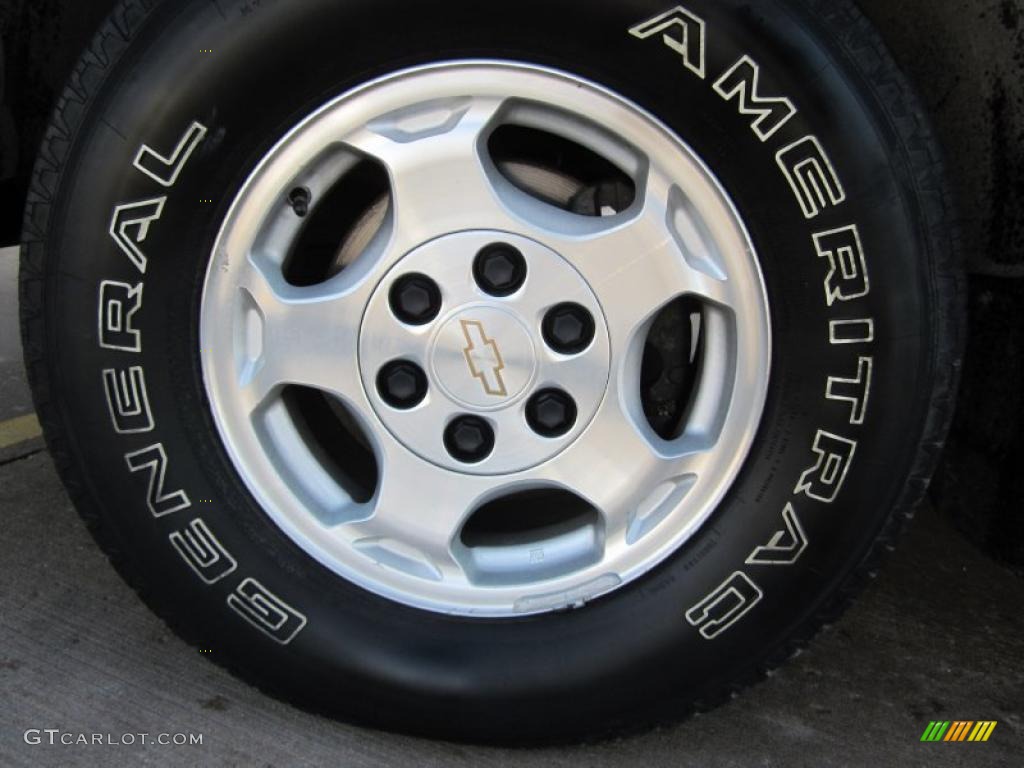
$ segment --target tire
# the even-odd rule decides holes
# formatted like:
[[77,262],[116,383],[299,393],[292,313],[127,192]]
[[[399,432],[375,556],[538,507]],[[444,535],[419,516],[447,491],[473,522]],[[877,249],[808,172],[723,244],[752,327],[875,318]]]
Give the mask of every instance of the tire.
[[[25,214],[20,296],[27,369],[50,450],[73,502],[118,571],[179,635],[266,692],[349,721],[434,737],[474,741],[537,742],[602,737],[714,707],[792,655],[842,610],[870,576],[923,495],[947,431],[961,358],[962,316],[955,219],[936,141],[914,94],[871,27],[850,2],[815,0],[690,0],[686,12],[652,0],[511,2],[372,0],[281,2],[121,1],[83,56],[57,106],[37,162]],[[721,495],[670,549],[623,576],[513,612],[428,602],[343,575],[275,516],[257,491],[279,479],[246,475],[220,419],[211,369],[231,355],[202,345],[234,316],[229,306],[211,320],[205,291],[232,254],[214,246],[262,159],[301,121],[338,96],[407,68],[467,59],[520,61],[592,83],[684,141],[724,190],[755,254],[771,328],[763,391],[735,390],[755,406],[746,444]],[[634,458],[608,444],[594,455],[594,478]],[[620,274],[621,294],[647,280],[637,267]],[[598,211],[621,187],[591,189]],[[345,347],[340,371],[355,370],[355,349]],[[449,492],[439,486],[415,488],[428,501]],[[476,483],[471,467],[453,483]],[[289,201],[298,216],[309,199]]]

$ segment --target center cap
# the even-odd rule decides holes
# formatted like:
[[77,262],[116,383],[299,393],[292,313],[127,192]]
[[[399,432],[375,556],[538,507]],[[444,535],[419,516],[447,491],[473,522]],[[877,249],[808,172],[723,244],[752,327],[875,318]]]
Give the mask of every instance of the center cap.
[[370,297],[360,329],[359,366],[364,389],[377,416],[399,443],[425,460],[460,473],[490,475],[518,472],[541,464],[569,447],[587,428],[604,399],[609,380],[611,352],[606,322],[599,300],[576,267],[551,248],[523,236],[501,231],[473,230],[449,234],[424,243],[397,261]]
[[532,382],[537,368],[536,350],[528,330],[514,314],[506,310],[486,305],[462,308],[442,324],[433,342],[431,353],[431,367],[438,383],[452,399],[472,409],[487,410],[501,408],[520,396]]

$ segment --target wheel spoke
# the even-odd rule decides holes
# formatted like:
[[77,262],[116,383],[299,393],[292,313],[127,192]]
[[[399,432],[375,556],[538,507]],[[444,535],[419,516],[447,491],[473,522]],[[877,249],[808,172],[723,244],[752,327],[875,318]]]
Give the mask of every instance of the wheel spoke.
[[557,478],[558,484],[571,490],[594,506],[604,517],[606,543],[630,536],[630,530],[643,522],[644,515],[658,512],[648,509],[660,495],[666,500],[671,498],[677,489],[685,492],[702,473],[708,455],[707,446],[684,438],[676,441],[662,440],[648,425],[642,414],[634,414],[611,392],[588,431],[587,439],[578,442],[552,463],[548,475]]
[[460,564],[452,554],[452,545],[461,526],[493,483],[491,478],[466,475],[453,480],[452,474],[421,459],[393,440],[381,440],[381,473],[378,491],[371,503],[372,513],[367,519],[345,525],[343,533],[368,557],[420,577],[435,580],[466,582],[467,578]]
[[730,282],[716,270],[710,240],[695,228],[682,203],[665,202],[673,197],[667,182],[653,174],[646,183],[642,198],[634,205],[635,209],[608,219],[608,226],[596,234],[571,239],[556,246],[583,274],[603,302],[614,344],[626,344],[641,326],[670,301],[684,295],[693,295],[722,306],[732,306],[735,300]]
[[357,356],[358,325],[370,286],[364,281],[353,285],[343,274],[315,286],[301,288],[289,285],[275,270],[261,268],[250,260],[240,283],[241,300],[247,316],[240,323],[248,361],[243,361],[239,373],[242,395],[247,399],[250,409],[255,408],[273,392],[288,383],[317,388],[341,397],[349,405],[368,412],[358,375]]
[[466,98],[430,105],[430,109],[411,114],[400,112],[375,120],[348,141],[351,146],[381,162],[387,168],[391,182],[394,223],[393,236],[402,242],[393,245],[400,250],[422,243],[439,234],[470,228],[507,229],[513,222],[497,196],[482,155],[481,145],[492,122],[503,103],[502,99]]

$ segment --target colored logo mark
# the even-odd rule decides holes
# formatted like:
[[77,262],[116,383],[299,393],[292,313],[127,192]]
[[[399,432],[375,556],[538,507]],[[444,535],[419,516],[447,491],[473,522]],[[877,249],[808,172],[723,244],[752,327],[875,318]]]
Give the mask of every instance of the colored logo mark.
[[467,345],[463,350],[471,374],[481,382],[487,395],[506,398],[508,392],[502,375],[505,365],[496,342],[488,337],[481,322],[473,320],[461,320],[460,322]]
[[930,721],[921,738],[921,742],[962,742],[966,741],[975,742],[981,742],[988,741],[998,721]]

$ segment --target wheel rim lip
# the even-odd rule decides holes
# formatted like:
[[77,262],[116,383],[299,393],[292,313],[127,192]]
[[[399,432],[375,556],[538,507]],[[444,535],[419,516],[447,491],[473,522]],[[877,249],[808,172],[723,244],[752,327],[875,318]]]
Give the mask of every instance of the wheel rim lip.
[[[573,580],[582,604],[612,590],[650,571],[681,547],[707,519],[727,494],[747,457],[764,411],[772,356],[772,344],[766,288],[749,231],[720,182],[695,152],[660,120],[626,98],[595,83],[569,73],[525,63],[478,59],[443,62],[399,71],[374,80],[336,97],[302,120],[269,151],[252,172],[232,204],[218,234],[204,282],[200,326],[204,386],[221,442],[244,483],[271,519],[306,552],[339,575],[372,592],[404,604],[433,611],[470,616],[511,617],[556,610],[572,604]],[[755,277],[763,325],[757,370],[764,373],[747,393],[756,414],[738,451],[736,451],[714,493],[708,496],[701,513],[692,517],[639,565],[613,574],[592,568],[585,570],[595,577],[588,582],[567,577],[530,585],[484,590],[488,598],[478,601],[453,601],[403,588],[404,577],[383,583],[367,575],[368,568],[354,568],[336,558],[336,553],[312,540],[307,529],[269,498],[266,487],[254,479],[238,455],[232,433],[224,424],[216,403],[220,396],[211,347],[211,314],[207,300],[211,296],[218,256],[255,180],[279,159],[283,149],[315,123],[345,103],[377,88],[428,72],[449,74],[462,68],[486,68],[544,76],[585,89],[632,112],[653,127],[686,156],[686,161],[697,168],[729,213],[730,222],[739,232]],[[388,433],[382,424],[361,422],[365,431]],[[279,497],[282,484],[280,476],[265,479]],[[513,603],[512,597],[525,594],[528,598]],[[378,463],[383,449],[375,445]],[[558,601],[545,600],[550,595],[560,596]]]

